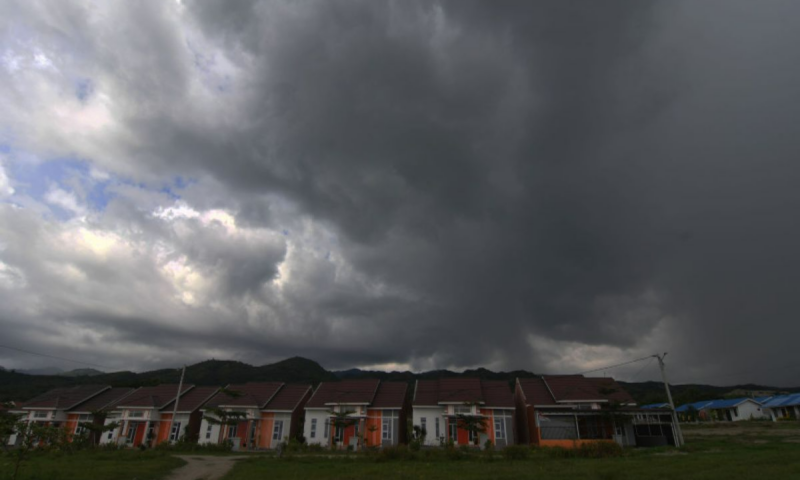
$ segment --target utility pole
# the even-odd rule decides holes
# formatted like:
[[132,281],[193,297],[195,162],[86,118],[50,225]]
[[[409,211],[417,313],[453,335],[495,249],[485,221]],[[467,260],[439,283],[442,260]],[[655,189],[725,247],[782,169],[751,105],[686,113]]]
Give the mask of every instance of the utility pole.
[[666,356],[668,352],[666,352],[662,355],[657,354],[653,356],[658,359],[662,377],[665,388],[672,413],[672,417],[676,435],[676,446],[682,446],[684,443],[682,432],[678,420],[675,404],[674,404],[670,389],[665,370],[665,365],[663,360]]
[[[168,436],[168,442],[171,435],[173,426],[175,419],[182,390],[182,386],[183,384],[186,367],[184,364],[182,371],[176,396],[172,416],[170,420],[170,424]],[[178,436],[176,435],[176,441]],[[662,370],[663,373],[663,367]]]

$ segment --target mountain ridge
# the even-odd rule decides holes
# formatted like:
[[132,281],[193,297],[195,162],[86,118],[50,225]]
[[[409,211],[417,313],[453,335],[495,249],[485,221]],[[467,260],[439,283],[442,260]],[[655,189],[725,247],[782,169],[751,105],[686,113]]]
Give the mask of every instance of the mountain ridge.
[[[390,381],[401,381],[411,384],[418,379],[429,379],[463,377],[476,377],[486,379],[507,381],[511,390],[514,379],[536,377],[536,373],[523,370],[496,372],[483,368],[471,369],[460,372],[437,370],[416,373],[408,371],[374,371],[355,368],[345,370],[329,371],[313,360],[296,356],[270,364],[255,366],[239,361],[210,359],[186,366],[185,382],[198,385],[221,386],[229,384],[263,381],[279,381],[287,383],[310,383],[316,385],[324,381],[337,381],[345,379],[374,378]],[[103,373],[91,376],[29,375],[15,371],[0,369],[0,401],[24,401],[53,388],[85,384],[106,384],[116,387],[136,387],[179,382],[182,368],[167,368],[138,373],[127,371]],[[790,388],[778,388],[752,384],[725,386],[716,386],[699,384],[671,385],[676,404],[719,398],[734,392],[789,392],[800,391],[800,387]],[[619,381],[621,385],[641,404],[666,402],[666,395],[662,383],[653,381],[632,383]]]

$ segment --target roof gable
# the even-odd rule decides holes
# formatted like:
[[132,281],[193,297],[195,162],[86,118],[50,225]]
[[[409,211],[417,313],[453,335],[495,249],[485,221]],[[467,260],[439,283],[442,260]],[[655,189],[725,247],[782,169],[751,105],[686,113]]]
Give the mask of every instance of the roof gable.
[[[196,387],[181,396],[178,400],[177,412],[186,413],[190,413],[195,411],[203,406],[219,391],[219,387],[212,387],[205,386],[201,387]],[[168,404],[161,408],[162,411],[168,412],[172,412],[176,401],[172,400]]]
[[72,387],[54,389],[36,397],[22,405],[22,409],[45,409],[68,410],[94,397],[111,388],[110,386],[104,385],[81,385]]
[[[139,388],[135,392],[116,403],[113,407],[114,409],[135,408],[149,408],[160,409],[173,401],[177,394],[178,388],[178,384],[166,384],[157,386]],[[181,395],[184,395],[194,387],[194,385],[188,385],[184,384],[181,391]]]
[[228,385],[225,390],[232,392],[236,392],[241,395],[235,397],[221,391],[210,400],[206,405],[209,407],[230,406],[251,407],[260,409],[265,407],[270,400],[275,396],[284,384],[280,382],[250,382],[252,383]]
[[375,397],[380,381],[376,379],[361,379],[357,380],[347,380],[336,382],[324,382],[320,384],[307,404],[305,408],[326,408],[332,405],[341,404],[364,404],[368,405],[372,403]]
[[413,406],[430,406],[459,403],[470,403],[479,404],[486,408],[496,407],[500,408],[504,407],[508,408],[514,406],[513,395],[506,382],[500,381],[483,380],[478,378],[445,378],[433,380],[418,380],[416,384],[413,402]]
[[282,386],[278,392],[274,395],[264,408],[265,410],[280,411],[292,411],[301,406],[304,400],[308,398],[312,390],[311,385],[305,384],[289,384]]
[[78,405],[70,409],[71,412],[88,412],[103,411],[120,401],[135,391],[135,388],[126,388],[116,387],[105,391],[98,395],[93,397],[89,400]]
[[405,405],[408,386],[406,382],[381,382],[373,402],[370,407],[377,409],[401,409]]

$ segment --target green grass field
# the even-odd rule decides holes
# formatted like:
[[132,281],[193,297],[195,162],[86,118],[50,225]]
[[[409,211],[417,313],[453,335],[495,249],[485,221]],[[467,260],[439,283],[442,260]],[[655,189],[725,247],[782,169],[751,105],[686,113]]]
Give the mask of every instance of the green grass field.
[[[142,452],[135,450],[125,450],[123,451],[83,451],[72,453],[48,452],[36,454],[28,461],[23,464],[18,477],[19,480],[136,480],[154,480],[163,478],[172,470],[186,463],[168,453],[155,451]],[[8,456],[0,456],[0,480],[10,479],[14,468],[13,460]]]
[[[279,459],[273,455],[251,454],[249,458],[239,462],[224,480],[287,479],[460,479],[513,479],[524,478],[593,480],[674,479],[687,480],[726,479],[800,479],[800,424],[746,423],[737,425],[718,425],[685,428],[687,447],[680,449],[628,449],[622,457],[593,459],[577,458],[561,458],[546,450],[534,450],[528,460],[509,461],[499,454],[490,461],[483,455],[461,460],[449,460],[439,452],[431,454],[419,452],[414,459],[381,461],[380,457],[357,455],[325,455],[295,454]],[[144,452],[130,451],[87,451],[70,454],[49,453],[36,455],[23,469],[20,479],[62,480],[84,479],[141,480],[162,478],[184,462],[165,452],[154,451]],[[0,457],[0,480],[10,478],[12,464],[8,457]]]

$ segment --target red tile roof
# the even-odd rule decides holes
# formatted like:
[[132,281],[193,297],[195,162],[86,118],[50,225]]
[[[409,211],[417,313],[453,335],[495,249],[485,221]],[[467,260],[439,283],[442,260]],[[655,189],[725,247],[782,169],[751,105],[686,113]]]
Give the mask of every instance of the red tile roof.
[[598,377],[594,378],[587,378],[590,382],[594,383],[598,391],[601,395],[612,403],[629,404],[635,404],[636,402],[631,395],[620,386],[613,378],[607,377]]
[[[190,413],[195,411],[203,406],[218,392],[219,388],[217,387],[196,387],[183,395],[179,399],[177,412]],[[172,412],[174,407],[174,400],[169,402],[166,406],[162,407],[161,410],[167,413]]]
[[483,396],[486,406],[500,408],[514,408],[515,404],[513,394],[509,386],[508,382],[497,380],[481,380]]
[[370,408],[379,409],[402,409],[405,403],[408,388],[408,384],[404,382],[381,382]]
[[311,385],[306,385],[288,384],[283,386],[273,398],[269,402],[265,408],[266,410],[283,411],[293,411],[298,407],[303,408],[303,401],[308,399],[312,391]]
[[[114,404],[113,408],[117,409],[129,407],[136,408],[153,408],[160,409],[175,399],[178,388],[178,384],[167,384],[156,386],[139,388],[135,392]],[[193,388],[193,385],[183,385],[182,394],[184,394]]]
[[325,408],[331,404],[371,404],[375,396],[380,381],[376,379],[360,379],[358,380],[347,380],[336,382],[324,382],[320,384],[307,404],[305,408]]
[[544,382],[541,378],[526,378],[517,380],[525,397],[526,403],[529,405],[550,405],[555,404],[555,400],[548,389]]
[[238,392],[242,396],[233,397],[223,392],[218,393],[213,399],[206,404],[208,407],[229,406],[235,406],[263,408],[278,391],[284,383],[278,382],[252,382],[252,383],[228,385],[225,389],[234,392]]
[[574,401],[597,400],[603,399],[596,386],[581,375],[565,375],[563,376],[547,376],[543,377],[545,382],[552,392],[557,401]]
[[70,409],[70,412],[87,412],[102,411],[118,402],[136,390],[132,388],[111,388],[85,402],[82,403]]
[[416,406],[432,406],[444,403],[476,403],[481,404],[487,408],[498,407],[514,407],[513,395],[507,383],[502,381],[492,381],[475,378],[445,378],[436,380],[419,380],[416,385],[413,403]]
[[635,403],[632,397],[612,378],[587,378],[580,375],[563,375],[561,376],[544,376],[540,378],[522,379],[518,380],[525,396],[528,405],[552,405],[558,402],[574,402],[595,400],[613,403]]
[[71,387],[51,390],[21,405],[23,409],[60,409],[67,410],[111,388],[105,385],[83,385]]

